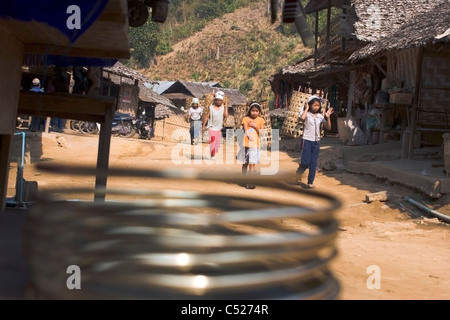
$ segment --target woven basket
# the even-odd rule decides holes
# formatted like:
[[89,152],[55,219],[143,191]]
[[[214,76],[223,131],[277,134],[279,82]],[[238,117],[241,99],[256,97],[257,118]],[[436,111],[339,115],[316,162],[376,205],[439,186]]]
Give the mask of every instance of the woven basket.
[[[294,91],[291,98],[291,102],[289,106],[287,115],[282,125],[281,130],[281,135],[290,137],[297,138],[303,135],[303,124],[300,120],[300,113],[303,109],[309,98],[312,95],[298,91]],[[326,110],[329,108],[330,104],[327,99],[323,99],[324,101],[322,108],[322,114],[324,115]],[[321,132],[321,138],[324,134],[324,130],[322,127]]]

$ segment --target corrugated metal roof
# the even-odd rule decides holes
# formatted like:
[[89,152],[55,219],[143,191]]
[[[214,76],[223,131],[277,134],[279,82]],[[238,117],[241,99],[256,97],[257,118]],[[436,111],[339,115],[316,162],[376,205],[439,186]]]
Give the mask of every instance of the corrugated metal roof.
[[153,83],[145,83],[145,86],[150,89],[154,91],[159,94],[161,94],[165,91],[176,82],[174,81],[157,81]]
[[173,104],[168,98],[161,95],[153,91],[142,84],[139,84],[139,99],[145,102],[152,102],[158,104],[167,105],[165,106],[176,108]]

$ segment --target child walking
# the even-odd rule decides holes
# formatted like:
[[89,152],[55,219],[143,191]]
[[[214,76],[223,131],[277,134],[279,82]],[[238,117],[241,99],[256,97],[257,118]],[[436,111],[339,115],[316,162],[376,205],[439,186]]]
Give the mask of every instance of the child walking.
[[198,143],[197,139],[199,135],[200,130],[202,126],[202,119],[203,108],[200,106],[198,98],[193,98],[192,101],[191,106],[187,113],[186,114],[186,119],[190,124],[190,130],[191,144],[193,145],[197,145]]
[[210,141],[210,150],[211,160],[215,160],[215,156],[219,151],[222,134],[222,131],[224,120],[228,115],[228,108],[224,104],[224,95],[223,91],[219,91],[215,94],[215,98],[213,104],[209,108],[209,116],[205,118],[203,123],[202,132],[206,130],[206,124],[208,124],[209,133]]
[[300,116],[300,120],[304,123],[303,126],[302,148],[300,164],[296,172],[297,182],[302,183],[302,177],[307,168],[309,171],[307,181],[307,185],[309,188],[313,188],[317,167],[320,148],[320,137],[321,125],[324,124],[327,130],[331,130],[331,121],[330,117],[333,112],[333,108],[329,108],[326,112],[324,117],[321,112],[321,109],[323,101],[320,97],[313,95],[308,99],[308,103],[306,104],[303,112]]
[[[261,116],[261,105],[257,102],[251,102],[248,113],[246,117],[242,120],[242,124],[244,128],[245,161],[242,166],[242,174],[255,174],[256,164],[260,163],[260,130],[264,129],[265,121]],[[250,184],[246,184],[246,189],[255,189],[255,186]]]

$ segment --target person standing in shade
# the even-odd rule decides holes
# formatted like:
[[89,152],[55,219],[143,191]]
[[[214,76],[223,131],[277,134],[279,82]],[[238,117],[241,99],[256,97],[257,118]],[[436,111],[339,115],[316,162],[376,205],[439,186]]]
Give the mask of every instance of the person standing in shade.
[[208,131],[210,139],[210,150],[211,160],[215,160],[215,157],[219,150],[220,146],[221,139],[224,120],[228,115],[228,108],[224,104],[224,94],[222,91],[218,91],[215,95],[215,98],[213,102],[209,107],[209,116],[205,117],[202,128],[202,131],[205,131],[208,127]]
[[329,108],[325,113],[325,118],[321,112],[323,100],[319,97],[314,95],[309,98],[299,119],[303,122],[303,132],[300,164],[296,172],[297,182],[302,183],[302,178],[305,171],[309,169],[307,181],[307,187],[312,188],[314,187],[314,183],[318,162],[320,147],[320,139],[321,125],[323,124],[327,130],[331,130],[331,121],[330,117],[333,112],[333,108]]
[[[34,132],[39,131],[45,129],[45,118],[41,117],[35,117],[33,116],[31,120],[30,129],[30,130]],[[33,92],[42,93],[45,91],[41,88],[40,81],[37,77],[32,80],[32,87],[29,92]]]
[[190,130],[191,144],[193,145],[197,145],[198,143],[197,139],[199,135],[200,130],[202,126],[202,121],[201,121],[203,110],[199,103],[199,99],[197,98],[193,98],[192,101],[191,106],[187,113],[186,114],[186,119],[190,124]]

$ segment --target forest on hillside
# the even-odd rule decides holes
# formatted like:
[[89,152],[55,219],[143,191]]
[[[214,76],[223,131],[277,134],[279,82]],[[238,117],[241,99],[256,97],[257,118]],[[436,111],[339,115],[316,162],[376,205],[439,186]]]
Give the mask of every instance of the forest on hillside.
[[[283,23],[281,17],[283,1],[279,0],[278,19],[273,25],[270,21],[269,0],[219,0],[215,1],[193,0],[170,0],[169,12],[166,22],[161,24],[149,20],[144,26],[130,29],[131,60],[125,62],[128,66],[143,70],[151,78],[155,80],[217,81],[225,87],[238,89],[251,99],[264,100],[272,100],[270,87],[268,81],[269,77],[283,67],[295,63],[311,53],[312,48],[305,48],[293,23]],[[319,18],[319,29],[326,24],[326,11],[322,11]],[[314,28],[315,20],[313,16],[307,16],[310,27]],[[215,36],[197,36],[211,30],[215,31]],[[217,21],[227,22],[218,26]],[[304,5],[310,0],[301,0]]]

